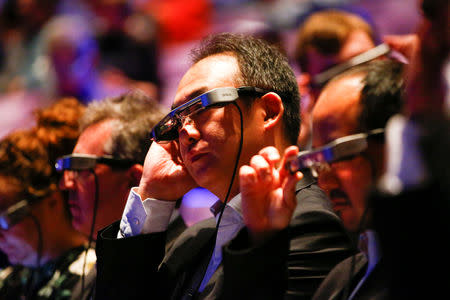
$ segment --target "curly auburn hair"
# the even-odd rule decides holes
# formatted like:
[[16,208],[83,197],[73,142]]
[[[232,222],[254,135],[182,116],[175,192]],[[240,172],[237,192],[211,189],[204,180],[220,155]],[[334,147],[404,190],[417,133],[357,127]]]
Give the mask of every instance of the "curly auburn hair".
[[39,199],[48,195],[56,190],[59,177],[54,168],[55,160],[60,156],[71,152],[78,138],[78,120],[84,111],[84,106],[78,100],[71,98],[63,98],[49,107],[35,111],[36,121],[36,125],[33,129],[16,131],[3,138],[0,142],[0,176],[7,179],[9,184],[15,185],[18,192],[17,196],[26,197],[30,200]]

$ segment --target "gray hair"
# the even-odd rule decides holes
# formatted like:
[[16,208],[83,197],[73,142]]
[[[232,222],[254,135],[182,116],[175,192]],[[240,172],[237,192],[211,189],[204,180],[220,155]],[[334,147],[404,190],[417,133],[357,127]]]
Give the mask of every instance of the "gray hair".
[[159,103],[140,92],[130,92],[117,97],[104,99],[100,101],[96,101],[92,102],[88,105],[84,114],[80,121],[80,128],[81,132],[90,126],[108,120],[112,120],[112,131],[110,140],[104,146],[104,152],[118,158],[133,160],[139,163],[143,163],[150,144],[149,133],[152,127],[161,119],[165,116],[166,111]]

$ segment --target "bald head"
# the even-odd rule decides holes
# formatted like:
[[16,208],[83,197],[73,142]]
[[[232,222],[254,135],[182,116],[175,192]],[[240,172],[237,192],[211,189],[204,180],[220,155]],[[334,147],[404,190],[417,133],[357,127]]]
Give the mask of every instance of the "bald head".
[[313,147],[317,147],[325,144],[337,138],[352,134],[357,133],[359,128],[359,119],[362,109],[360,104],[361,94],[363,86],[364,73],[358,73],[342,77],[334,81],[327,85],[320,95],[313,111]]

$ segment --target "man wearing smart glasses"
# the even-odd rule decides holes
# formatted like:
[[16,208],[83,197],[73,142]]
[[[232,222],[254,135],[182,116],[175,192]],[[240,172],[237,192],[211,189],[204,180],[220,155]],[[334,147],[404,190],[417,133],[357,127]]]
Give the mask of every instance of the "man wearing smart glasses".
[[[359,244],[361,252],[344,260],[334,268],[317,289],[312,299],[385,299],[389,273],[382,259],[377,233],[373,230],[371,205],[366,200],[370,189],[383,172],[384,128],[389,118],[400,111],[402,104],[403,84],[401,63],[390,61],[378,61],[356,67],[337,76],[328,83],[320,95],[313,111],[313,149],[299,153],[297,157],[288,159],[285,166],[291,172],[307,169],[311,169],[314,176],[317,177],[319,186],[325,191],[331,200],[334,210],[341,218],[346,229],[355,235],[361,234]],[[281,276],[286,270],[286,261],[261,254],[261,257],[266,257],[266,263],[276,262],[279,269],[273,271]],[[278,233],[280,240],[279,247],[285,247],[282,237]],[[288,209],[278,216],[289,215]],[[270,253],[269,249],[261,253]],[[256,224],[261,220],[253,220]],[[240,283],[245,286],[245,282]]]
[[[279,51],[254,38],[229,34],[219,34],[207,38],[193,54],[193,64],[181,80],[175,98],[172,111],[152,129],[153,143],[147,155],[140,184],[131,190],[121,222],[116,222],[99,233],[97,244],[98,268],[96,299],[152,298],[161,299],[219,298],[224,294],[223,281],[245,276],[246,268],[237,273],[227,272],[228,261],[232,263],[245,260],[249,263],[248,268],[263,270],[264,264],[251,264],[251,260],[256,257],[253,246],[268,242],[272,245],[271,235],[261,234],[268,225],[280,226],[289,224],[296,229],[290,234],[292,266],[289,291],[294,294],[310,296],[321,280],[336,262],[349,254],[349,243],[338,218],[332,211],[324,194],[308,174],[296,185],[302,174],[290,174],[280,161],[296,155],[298,150],[295,146],[299,130],[299,97],[294,75],[286,60]],[[205,187],[221,199],[211,208],[216,218],[206,220],[189,227],[175,242],[172,248],[165,252],[164,244],[167,227],[175,200],[196,186]],[[272,202],[272,192],[293,205],[299,204],[291,217],[278,221],[269,204],[255,213],[267,216],[267,223],[259,227],[244,228],[248,220],[255,217],[246,205],[249,198]],[[243,164],[249,164],[254,168],[256,177],[269,180],[259,189],[260,195],[249,193],[252,183],[242,186]],[[268,266],[254,281],[253,296],[270,297],[272,295],[260,295],[260,286],[268,286],[282,278],[274,278]],[[239,251],[222,251],[222,247],[239,233],[247,243],[238,243]],[[284,157],[256,155],[265,146],[272,146],[276,153],[287,153]],[[231,297],[239,297],[239,289],[230,289]],[[273,166],[280,166],[269,173],[267,158]],[[271,177],[276,173],[277,179]]]
[[[57,160],[55,166],[56,170],[64,173],[59,184],[61,189],[66,191],[68,195],[68,204],[72,217],[72,224],[74,228],[81,232],[88,238],[90,243],[96,240],[98,231],[120,217],[123,211],[130,188],[138,184],[142,173],[143,162],[150,143],[148,136],[148,128],[154,125],[164,115],[162,107],[155,101],[140,93],[135,92],[122,95],[117,97],[94,101],[88,105],[80,122],[81,133],[72,154],[61,157]],[[92,294],[97,269],[93,268],[86,274],[84,280],[76,287],[77,295],[82,295],[81,299],[89,299]]]

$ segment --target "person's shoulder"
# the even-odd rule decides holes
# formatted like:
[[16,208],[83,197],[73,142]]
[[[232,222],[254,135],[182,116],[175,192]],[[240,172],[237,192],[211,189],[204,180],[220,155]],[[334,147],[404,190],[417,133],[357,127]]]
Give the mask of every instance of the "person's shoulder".
[[[339,232],[348,243],[351,244],[351,239],[348,233],[345,229],[340,218],[333,210],[330,200],[322,189],[314,182],[313,182],[297,190],[296,198],[297,200],[297,204],[290,223],[291,228],[295,228],[304,231],[328,233],[334,232],[335,233]],[[292,231],[297,232],[295,229]]]
[[331,203],[329,199],[323,190],[314,182],[313,182],[297,190],[296,198],[297,200],[297,207],[294,215],[296,214],[312,212],[321,213],[333,218],[338,218],[334,212],[332,208]]

